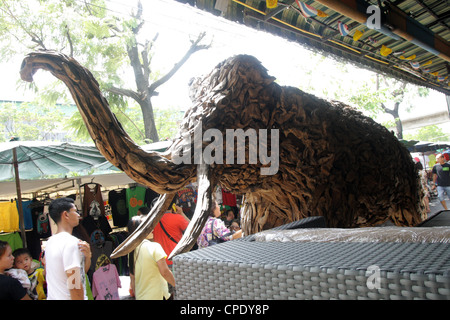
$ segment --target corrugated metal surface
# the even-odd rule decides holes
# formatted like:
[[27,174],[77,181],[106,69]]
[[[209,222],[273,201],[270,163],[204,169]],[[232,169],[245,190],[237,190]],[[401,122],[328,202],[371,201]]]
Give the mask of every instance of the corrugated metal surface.
[[[384,73],[401,80],[435,89],[450,95],[449,77],[450,69],[450,4],[448,0],[414,0],[382,1],[382,29],[370,29],[359,20],[355,18],[354,13],[368,17],[372,15],[364,10],[367,6],[380,4],[378,0],[288,0],[278,1],[277,7],[273,9],[266,8],[266,0],[228,0],[227,11],[222,13],[214,8],[218,0],[177,0],[180,2],[193,4],[201,9],[218,15],[222,14],[228,19],[281,36],[304,45],[312,49],[378,72]],[[298,6],[305,4],[325,13],[326,17],[320,16],[305,17]],[[341,35],[338,26],[340,22],[348,27],[348,35]],[[357,30],[364,34],[357,40],[353,39]],[[346,5],[345,10],[337,10],[334,6]],[[391,52],[386,55],[381,53]]]

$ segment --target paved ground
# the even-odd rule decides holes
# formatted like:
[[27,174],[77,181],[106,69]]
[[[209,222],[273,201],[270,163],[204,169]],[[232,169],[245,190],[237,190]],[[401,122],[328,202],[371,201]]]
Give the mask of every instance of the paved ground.
[[[437,213],[443,210],[445,210],[442,205],[437,198],[435,198],[430,201],[430,208],[431,212],[428,215],[428,217],[431,217]],[[450,208],[450,200],[446,200],[447,208]]]
[[[431,212],[428,215],[428,219],[420,225],[423,227],[431,227],[446,226],[450,226],[450,210],[445,210],[442,205],[437,198],[435,198],[430,201],[430,208]],[[450,208],[450,200],[446,200],[447,208]]]

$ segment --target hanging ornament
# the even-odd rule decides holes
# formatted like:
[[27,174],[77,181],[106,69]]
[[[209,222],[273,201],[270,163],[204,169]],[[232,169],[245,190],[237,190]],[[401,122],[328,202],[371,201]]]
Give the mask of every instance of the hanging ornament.
[[438,76],[438,79],[436,79],[440,82],[441,82],[447,79],[447,76],[443,77],[445,76]]
[[341,35],[344,36],[348,35],[349,33],[348,26],[340,21],[338,21],[338,29]]
[[324,12],[318,9],[317,10],[318,13],[316,14],[320,17],[329,17],[327,16],[329,15]]
[[432,64],[432,60],[429,60],[429,61],[421,65],[423,66],[421,67],[426,66]]
[[324,12],[309,5],[305,3],[296,0],[297,5],[298,5],[303,16],[306,18],[315,17],[313,16],[327,17],[328,15]]
[[433,73],[429,73],[434,76],[438,76],[439,73],[437,72],[431,72]]
[[276,8],[277,6],[277,0],[266,0],[266,7],[269,8]]
[[356,30],[353,36],[353,40],[356,41],[358,41],[362,36],[363,34],[364,33],[358,30]]
[[386,57],[387,56],[391,53],[392,53],[392,49],[389,48],[384,45],[383,44],[380,50],[381,55]]
[[414,55],[412,55],[408,57],[407,58],[402,55],[399,57],[400,59],[405,60],[412,60],[416,58],[416,57],[415,53]]
[[420,64],[417,62],[410,61],[410,65],[415,69],[419,69],[420,68]]
[[431,69],[425,68],[421,70],[425,73],[429,73],[431,71],[429,70]]

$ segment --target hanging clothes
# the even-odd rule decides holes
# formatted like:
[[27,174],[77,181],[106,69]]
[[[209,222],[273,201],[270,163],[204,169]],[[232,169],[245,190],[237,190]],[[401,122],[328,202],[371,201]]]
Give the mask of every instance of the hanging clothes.
[[16,204],[16,201],[11,202],[7,201],[9,202],[0,202],[0,232],[14,232],[19,230],[19,215]]
[[223,205],[225,206],[235,207],[237,204],[236,200],[236,196],[233,194],[222,188],[222,193]]
[[90,270],[95,273],[95,268],[98,260],[102,255],[106,255],[108,258],[112,253],[113,249],[113,245],[111,241],[105,239],[105,235],[99,230],[97,230],[91,234],[91,239],[90,243],[91,247],[91,254],[92,252]]
[[85,229],[90,238],[92,234],[95,230],[99,229],[106,235],[108,235],[112,230],[112,229],[106,217],[102,216],[98,217],[89,216],[85,218],[84,217],[81,223],[82,225]]
[[111,212],[113,220],[114,225],[118,227],[126,227],[129,220],[129,214],[127,204],[126,189],[122,189],[118,190],[111,190],[108,194],[108,201],[111,208]]
[[33,224],[31,212],[31,206],[33,201],[32,200],[28,200],[26,201],[22,201],[22,209],[24,221],[24,224],[25,230],[29,230],[33,229]]
[[183,210],[184,214],[190,219],[191,219],[194,213],[196,205],[197,199],[197,191],[191,186],[187,186],[176,192],[177,198],[176,202],[177,202],[178,207],[179,205]]
[[101,191],[101,185],[94,183],[89,183],[84,185],[83,213],[83,217],[92,216],[94,217],[105,216],[105,211],[104,204]]
[[33,229],[39,237],[41,239],[45,239],[50,237],[52,233],[51,231],[49,214],[47,209],[47,211],[44,210],[44,203],[36,200],[35,199],[31,205],[30,204],[31,209],[31,213],[33,225]]
[[147,207],[151,208],[153,200],[159,197],[159,194],[151,189],[147,187],[145,197],[145,201],[144,201]]
[[100,267],[94,272],[93,277],[92,293],[96,300],[120,300],[119,295],[118,288],[121,288],[121,284],[119,276],[115,264],[108,264],[108,265]]
[[141,186],[132,186],[134,187],[127,188],[126,191],[127,206],[129,213],[129,219],[133,218],[132,217],[137,215],[137,213],[138,209],[145,205],[146,188]]
[[12,250],[13,251],[20,248],[23,248],[23,244],[21,236],[19,232],[15,232],[11,233],[6,233],[0,234],[0,240],[8,242]]
[[[125,255],[118,258],[113,259],[112,262],[115,264],[120,276],[128,276],[129,274],[128,259],[128,255]],[[117,248],[128,236],[128,232],[121,231],[119,232],[114,232],[109,235],[109,238],[112,239],[113,245],[113,249]]]

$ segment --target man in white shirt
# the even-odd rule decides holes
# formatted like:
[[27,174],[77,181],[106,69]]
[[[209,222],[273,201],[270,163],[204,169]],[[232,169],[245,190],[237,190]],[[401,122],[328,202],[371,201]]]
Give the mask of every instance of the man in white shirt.
[[45,250],[46,267],[47,295],[47,300],[87,300],[85,285],[85,270],[89,270],[91,254],[89,244],[80,240],[72,235],[73,228],[79,224],[80,216],[72,198],[60,198],[53,201],[49,207],[49,213],[51,217],[57,225],[57,233],[49,238]]

